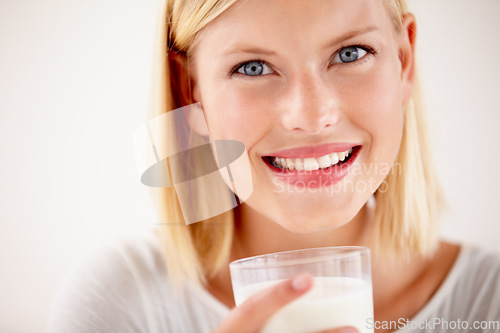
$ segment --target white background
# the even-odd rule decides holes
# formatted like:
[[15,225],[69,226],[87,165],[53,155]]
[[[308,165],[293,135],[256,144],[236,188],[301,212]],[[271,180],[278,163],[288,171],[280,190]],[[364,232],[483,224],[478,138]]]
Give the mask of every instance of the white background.
[[[140,232],[155,222],[147,190],[140,184],[134,161],[132,141],[133,132],[145,121],[149,95],[151,67],[150,63],[158,1],[97,0],[89,1],[61,0],[0,0],[0,319],[0,332],[43,332],[51,298],[66,271],[93,247],[118,234]],[[418,21],[421,69],[436,161],[451,211],[443,220],[443,233],[446,238],[474,243],[500,251],[500,222],[497,217],[500,161],[497,150],[500,139],[499,63],[500,0],[412,0]]]

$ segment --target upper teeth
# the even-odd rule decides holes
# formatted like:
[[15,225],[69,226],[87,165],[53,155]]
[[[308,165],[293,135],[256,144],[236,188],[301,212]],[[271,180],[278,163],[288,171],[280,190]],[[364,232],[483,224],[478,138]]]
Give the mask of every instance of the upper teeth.
[[345,160],[352,152],[352,147],[346,151],[342,152],[336,152],[316,158],[312,157],[308,158],[289,158],[271,157],[272,161],[278,166],[284,169],[294,170],[295,169],[299,171],[305,170],[306,171],[310,171],[327,168],[338,163]]

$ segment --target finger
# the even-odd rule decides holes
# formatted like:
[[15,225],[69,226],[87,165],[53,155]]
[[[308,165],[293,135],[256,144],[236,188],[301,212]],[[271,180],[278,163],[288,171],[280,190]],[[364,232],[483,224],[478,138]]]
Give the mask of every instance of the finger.
[[317,333],[360,333],[360,332],[357,328],[350,326],[345,326],[347,327],[342,327],[333,329],[325,330]]
[[247,333],[251,333],[258,332],[272,315],[285,305],[307,292],[312,286],[313,280],[311,275],[306,273],[302,273],[291,279],[282,282],[268,289],[261,291],[248,299],[238,307],[232,311],[226,319],[214,333]]

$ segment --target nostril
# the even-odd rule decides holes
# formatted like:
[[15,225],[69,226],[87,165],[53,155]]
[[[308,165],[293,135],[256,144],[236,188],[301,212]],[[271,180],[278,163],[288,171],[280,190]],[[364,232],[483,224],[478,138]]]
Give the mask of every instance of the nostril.
[[332,127],[337,121],[337,115],[332,112],[327,113],[308,109],[298,109],[294,110],[287,110],[282,116],[282,123],[284,128],[289,131],[301,132],[313,135],[319,134],[328,128]]

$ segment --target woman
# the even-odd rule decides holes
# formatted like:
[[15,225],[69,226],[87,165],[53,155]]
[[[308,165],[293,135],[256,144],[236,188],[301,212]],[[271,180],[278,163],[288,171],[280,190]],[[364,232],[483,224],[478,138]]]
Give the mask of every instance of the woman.
[[[164,224],[157,229],[159,237],[131,241],[107,252],[82,269],[78,279],[70,281],[57,304],[52,327],[56,332],[258,332],[272,314],[310,289],[313,281],[306,272],[255,296],[235,309],[227,264],[232,260],[270,252],[329,246],[358,245],[371,247],[376,331],[392,331],[403,328],[406,319],[411,319],[413,331],[469,331],[478,327],[475,322],[500,321],[500,262],[498,257],[467,247],[440,241],[436,238],[436,222],[442,203],[440,188],[433,170],[418,93],[415,66],[416,22],[403,0],[240,0],[216,1],[172,0],[166,2],[164,30],[160,39],[163,49],[158,54],[158,65],[162,65],[157,112],[161,113],[195,103],[202,106],[211,137],[217,140],[235,140],[245,143],[253,182],[253,195],[235,209],[202,222],[185,225],[173,188],[161,189],[157,194]],[[438,325],[436,319],[448,320],[448,326]],[[332,332],[355,330],[347,328],[332,328]],[[432,320],[434,325],[421,325]]]

